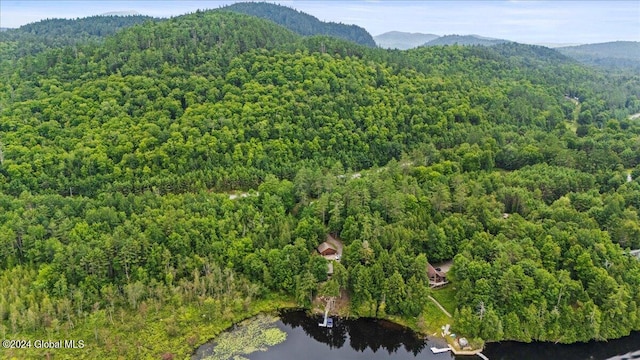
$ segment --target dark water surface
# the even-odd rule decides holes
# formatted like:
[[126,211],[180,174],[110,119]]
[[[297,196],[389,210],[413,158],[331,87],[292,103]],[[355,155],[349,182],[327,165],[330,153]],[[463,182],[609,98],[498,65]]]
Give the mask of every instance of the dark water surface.
[[[308,316],[302,311],[289,311],[281,314],[277,326],[288,334],[286,341],[272,347],[267,352],[258,352],[244,356],[252,360],[288,360],[292,359],[313,360],[334,360],[395,359],[474,360],[480,358],[473,356],[454,356],[450,353],[432,354],[430,346],[445,347],[442,339],[432,339],[426,340],[416,336],[411,330],[383,320],[363,319],[353,320],[337,319],[333,329],[322,328],[317,325],[321,318]],[[604,342],[596,342],[568,345],[563,345],[544,343],[534,343],[528,344],[509,342],[488,344],[483,352],[490,360],[621,360],[640,359],[640,333],[636,332],[626,338]]]
[[491,360],[536,360],[541,359],[550,360],[554,359],[573,360],[623,360],[640,359],[640,332],[636,332],[624,338],[605,342],[594,342],[566,345],[546,343],[534,343],[528,344],[513,342],[508,342],[487,344],[483,353]]
[[354,320],[336,319],[333,329],[319,327],[318,323],[323,319],[319,317],[308,317],[304,311],[292,311],[281,314],[277,326],[287,333],[287,340],[280,344],[276,345],[265,352],[258,352],[245,356],[251,360],[277,360],[300,359],[306,360],[373,359],[396,359],[400,360],[409,359],[471,359],[467,357],[454,357],[451,353],[435,354],[430,351],[430,346],[445,347],[443,340],[425,340],[419,337],[409,329],[387,321],[371,319],[360,319]]

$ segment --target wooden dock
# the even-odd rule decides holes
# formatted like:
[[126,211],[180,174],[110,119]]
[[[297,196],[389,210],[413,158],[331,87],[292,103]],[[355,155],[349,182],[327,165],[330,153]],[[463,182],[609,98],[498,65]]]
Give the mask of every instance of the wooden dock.
[[336,298],[332,297],[327,300],[327,303],[325,307],[324,319],[322,323],[318,323],[318,326],[328,328],[332,328],[333,326],[333,319],[328,316],[329,312],[333,306],[335,302],[335,299]]
[[459,355],[471,356],[475,355],[479,357],[484,360],[490,360],[483,354],[482,353],[482,349],[472,350],[457,350],[454,346],[450,346],[451,351],[454,355],[458,356]]

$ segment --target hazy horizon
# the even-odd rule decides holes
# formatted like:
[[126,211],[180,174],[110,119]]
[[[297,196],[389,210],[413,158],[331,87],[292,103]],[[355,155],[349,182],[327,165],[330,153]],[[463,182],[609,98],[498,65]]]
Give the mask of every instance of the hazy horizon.
[[[330,21],[361,26],[374,36],[391,31],[445,35],[467,35],[472,34],[527,43],[550,43],[580,44],[616,41],[640,41],[640,1],[391,1],[366,0],[360,1],[308,1],[287,0],[275,2],[309,14],[323,21]],[[135,11],[143,15],[165,18],[193,12],[199,9],[215,9],[238,1],[178,1],[174,0],[158,1],[133,0],[129,1],[20,1],[2,0],[0,4],[0,27],[13,28],[50,18],[80,18],[118,11]]]

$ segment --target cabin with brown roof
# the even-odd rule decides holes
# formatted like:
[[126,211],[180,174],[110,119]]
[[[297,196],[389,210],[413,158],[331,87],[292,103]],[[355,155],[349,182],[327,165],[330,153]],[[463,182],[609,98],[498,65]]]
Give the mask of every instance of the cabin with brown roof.
[[427,269],[430,287],[433,288],[439,287],[448,284],[448,282],[446,278],[446,273],[442,272],[442,271],[435,268],[430,264],[428,264]]
[[328,242],[324,242],[319,245],[317,249],[319,254],[323,256],[332,255],[336,254],[337,253],[337,249],[331,244],[328,243]]

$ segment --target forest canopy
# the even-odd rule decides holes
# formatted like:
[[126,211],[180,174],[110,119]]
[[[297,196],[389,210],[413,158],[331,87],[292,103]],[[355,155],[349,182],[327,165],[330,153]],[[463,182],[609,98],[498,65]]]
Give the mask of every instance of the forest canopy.
[[[608,75],[583,66],[548,48],[512,43],[491,46],[439,46],[403,51],[377,49],[326,36],[303,37],[269,21],[223,10],[201,11],[159,22],[149,21],[119,31],[98,42],[82,42],[30,52],[14,51],[30,39],[1,40],[0,83],[0,288],[10,290],[0,292],[0,332],[15,337],[87,329],[103,357],[131,356],[136,350],[155,357],[178,348],[188,354],[189,345],[158,341],[151,349],[108,348],[114,337],[99,327],[119,326],[117,313],[135,314],[144,328],[148,309],[192,309],[162,330],[163,339],[196,337],[191,347],[206,340],[183,325],[229,319],[279,295],[308,307],[313,295],[346,291],[354,316],[421,316],[429,290],[426,264],[453,259],[451,274],[456,290],[455,330],[464,335],[491,340],[574,342],[618,338],[640,328],[640,262],[627,252],[640,247],[640,124],[629,116],[640,111],[640,80],[636,74]],[[334,264],[333,278],[327,279],[327,261],[314,250],[331,233],[345,244],[343,260]],[[233,199],[230,192],[247,195]]]

